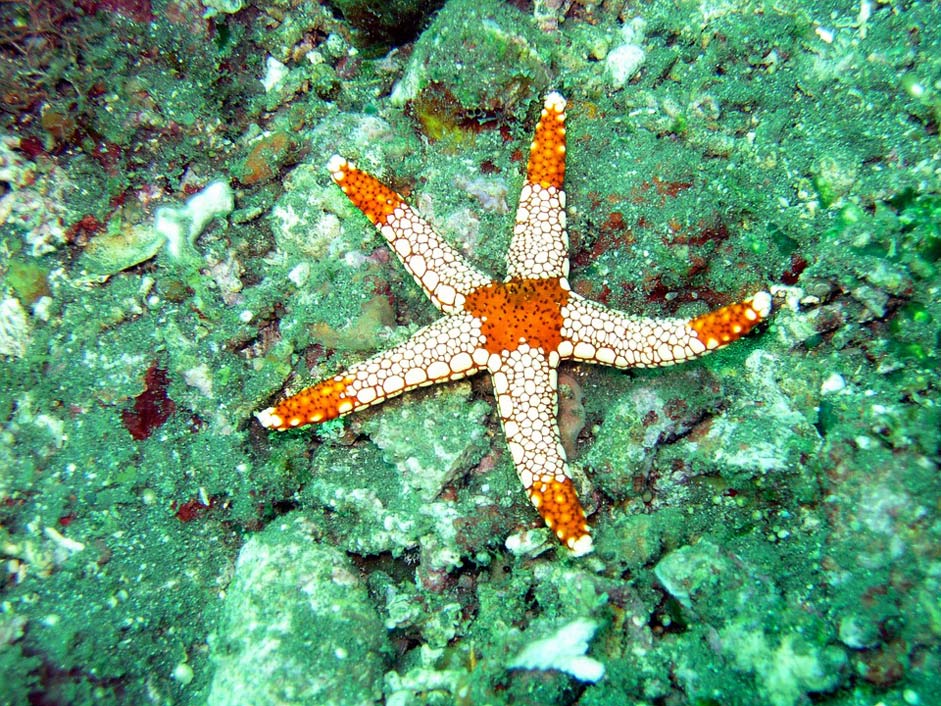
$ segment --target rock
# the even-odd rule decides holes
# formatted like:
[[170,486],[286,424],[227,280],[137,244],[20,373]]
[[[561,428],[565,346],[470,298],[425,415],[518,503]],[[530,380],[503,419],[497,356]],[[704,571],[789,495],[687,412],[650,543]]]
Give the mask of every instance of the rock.
[[[523,13],[508,4],[491,0],[457,0],[446,4],[416,43],[404,76],[393,91],[392,100],[399,105],[409,104],[415,116],[422,124],[426,135],[432,139],[449,138],[459,141],[466,138],[486,123],[498,123],[527,110],[541,99],[550,85],[550,46],[546,37],[534,28]],[[467,80],[470,75],[486,75],[487,81]]]
[[484,419],[490,410],[485,402],[470,402],[470,384],[465,382],[445,388],[435,388],[430,395],[420,400],[413,396],[407,396],[400,405],[368,419],[363,424],[363,429],[383,452],[384,459],[398,469],[406,483],[426,502],[434,500],[455,477],[478,463],[489,448]]
[[235,569],[235,577],[224,604],[220,626],[210,643],[216,668],[207,703],[211,706],[281,706],[316,703],[320,706],[364,706],[380,702],[384,666],[381,654],[385,644],[385,629],[373,607],[358,572],[342,551],[318,543],[303,515],[295,514],[283,517],[252,538],[242,548]]

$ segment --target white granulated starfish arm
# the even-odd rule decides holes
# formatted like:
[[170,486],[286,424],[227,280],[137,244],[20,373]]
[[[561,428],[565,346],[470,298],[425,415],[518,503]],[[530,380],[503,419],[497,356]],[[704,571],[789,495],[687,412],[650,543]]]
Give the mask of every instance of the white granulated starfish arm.
[[629,315],[592,302],[571,292],[562,313],[565,322],[561,332],[563,340],[558,348],[562,358],[603,364],[619,368],[666,366],[692,359],[724,346],[746,334],[752,327],[769,315],[772,301],[768,292],[759,292],[749,300],[727,306],[692,319],[643,317]]
[[498,364],[490,368],[499,411],[508,447],[518,476],[532,503],[543,516],[549,528],[566,541],[570,549],[578,556],[591,552],[593,546],[584,512],[578,500],[569,472],[560,438],[557,420],[558,405],[557,376],[558,355],[548,355],[523,343],[515,350],[500,359]]
[[548,95],[532,142],[526,180],[520,195],[513,235],[507,255],[507,279],[567,277],[569,268],[568,239],[566,230],[565,195],[562,187],[565,168],[565,99],[554,91]]
[[486,365],[487,354],[481,351],[472,357],[481,330],[469,313],[443,318],[419,330],[405,342],[354,365],[340,374],[304,389],[281,402],[255,414],[264,427],[284,429],[322,422],[379,403],[413,388],[461,378],[476,373]]
[[334,155],[327,165],[333,179],[356,206],[367,216],[386,239],[392,250],[435,306],[444,313],[462,312],[465,296],[477,288],[490,282],[492,278],[468,264],[462,256],[436,232],[430,224],[404,202],[401,196],[339,155]]

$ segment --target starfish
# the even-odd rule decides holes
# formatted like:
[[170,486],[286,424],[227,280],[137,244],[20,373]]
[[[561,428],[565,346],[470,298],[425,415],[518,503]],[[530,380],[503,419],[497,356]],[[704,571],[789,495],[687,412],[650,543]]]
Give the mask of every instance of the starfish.
[[414,388],[466,377],[486,369],[491,376],[507,446],[526,494],[547,525],[576,556],[593,550],[587,518],[575,491],[558,431],[557,368],[562,360],[573,360],[622,368],[664,366],[696,358],[740,338],[771,313],[771,296],[764,290],[745,300],[690,319],[632,316],[585,299],[572,291],[567,279],[569,268],[563,181],[565,166],[565,99],[555,91],[547,96],[532,142],[526,181],[522,188],[503,280],[495,279],[473,267],[394,191],[337,154],[327,164],[333,180],[386,239],[393,252],[443,316],[399,345],[381,352],[256,414],[262,426],[281,430],[322,422],[374,405]]

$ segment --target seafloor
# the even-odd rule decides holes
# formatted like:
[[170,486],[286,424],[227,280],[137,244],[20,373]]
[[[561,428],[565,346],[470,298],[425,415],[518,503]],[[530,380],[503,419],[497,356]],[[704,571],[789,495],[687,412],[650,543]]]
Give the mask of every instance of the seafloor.
[[[422,705],[941,705],[941,478],[939,474],[939,338],[941,334],[941,7],[907,0],[448,0],[333,0],[3,0],[0,17],[0,704]],[[372,228],[331,182],[323,165],[337,150],[397,188],[479,267],[500,274],[541,97],[555,88],[569,99],[567,194],[573,289],[604,304],[638,314],[693,316],[766,288],[775,293],[775,314],[755,335],[701,361],[666,369],[625,372],[585,365],[562,368],[560,423],[597,545],[593,555],[573,559],[541,525],[513,472],[487,377],[421,390],[320,428],[268,433],[252,415],[282,395],[404,339],[436,314]]]

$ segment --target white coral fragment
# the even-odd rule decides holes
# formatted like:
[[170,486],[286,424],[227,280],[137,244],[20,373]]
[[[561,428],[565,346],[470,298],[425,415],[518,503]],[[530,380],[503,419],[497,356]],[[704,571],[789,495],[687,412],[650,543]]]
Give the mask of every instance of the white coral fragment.
[[25,354],[29,339],[29,325],[26,313],[19,301],[13,297],[8,297],[0,301],[0,356],[19,358]]
[[508,665],[510,669],[538,669],[545,670],[554,669],[565,672],[584,682],[597,682],[604,675],[605,669],[603,664],[585,654],[588,648],[588,643],[598,628],[596,622],[586,619],[578,619],[564,626],[548,637],[531,643],[518,654]]
[[266,60],[266,74],[261,80],[266,92],[269,93],[279,85],[289,74],[289,70],[286,65],[269,55]]
[[225,181],[214,181],[190,198],[184,206],[175,208],[167,206],[159,208],[155,213],[154,228],[156,232],[162,235],[167,243],[168,250],[173,257],[179,259],[187,249],[192,248],[193,242],[213,218],[227,216],[234,209],[234,194],[230,186]]

